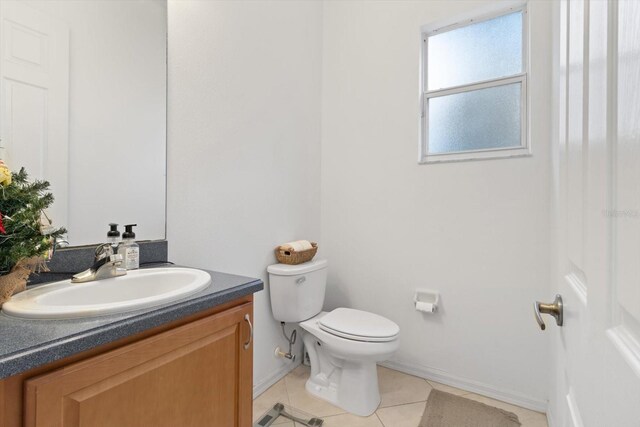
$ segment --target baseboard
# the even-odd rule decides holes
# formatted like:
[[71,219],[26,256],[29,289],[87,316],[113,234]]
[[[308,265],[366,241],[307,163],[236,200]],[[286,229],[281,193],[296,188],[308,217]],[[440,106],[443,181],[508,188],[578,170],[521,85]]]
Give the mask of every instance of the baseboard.
[[557,427],[558,425],[558,423],[556,421],[556,417],[550,407],[547,411],[547,423],[548,427]]
[[295,362],[291,363],[285,363],[282,367],[265,378],[255,383],[253,387],[253,397],[254,399],[264,392],[270,387],[284,377],[295,368],[300,365],[300,362]]
[[421,366],[411,365],[403,362],[393,361],[388,361],[380,364],[384,366],[402,372],[465,390],[539,412],[547,412],[548,402],[535,399],[517,393],[509,392],[497,389],[492,386],[468,379],[459,377],[437,369]]

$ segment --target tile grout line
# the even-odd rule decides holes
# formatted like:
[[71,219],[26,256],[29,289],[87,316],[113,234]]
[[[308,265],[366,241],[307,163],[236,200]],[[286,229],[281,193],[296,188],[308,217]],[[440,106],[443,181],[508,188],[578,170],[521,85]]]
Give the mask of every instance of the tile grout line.
[[[535,418],[534,414],[538,414],[538,412],[534,411],[511,404],[507,402],[503,402],[495,399],[472,392],[460,389],[455,387],[444,384],[443,385],[458,391],[460,393],[450,393],[461,397],[468,397],[470,395],[475,395],[482,398],[488,399],[490,406],[498,407],[492,402],[507,404],[523,410],[527,412],[520,421],[525,421],[531,418]],[[374,413],[382,427],[386,427],[379,414],[379,411],[384,409],[421,403],[426,403],[426,399],[414,402],[410,401],[382,407],[378,407]],[[289,377],[294,375],[293,371],[287,374],[282,379],[289,406],[291,406],[290,392],[289,392],[286,379]],[[438,390],[434,384],[429,380],[425,378],[422,378],[432,390]],[[329,415],[322,417],[326,419],[346,414],[348,412],[341,412],[343,413]],[[451,392],[444,390],[439,390],[445,392],[449,393]],[[472,400],[479,401],[474,399],[469,399]],[[439,385],[440,383],[434,382]],[[297,427],[297,424],[293,424]],[[481,402],[487,404],[489,403]]]
[[[426,403],[426,400],[419,400],[417,401],[408,401],[392,405],[384,406],[379,406],[374,413],[380,422],[384,426],[384,424],[378,415],[378,411],[382,409],[391,408],[407,405],[422,403]],[[288,401],[289,406],[293,407],[291,403],[290,394],[288,389],[286,380],[289,376],[293,375],[293,371],[282,378],[286,393]],[[449,386],[446,386],[461,391],[462,393],[457,395],[462,397],[473,393],[464,390]],[[430,381],[424,378],[416,377],[421,379],[427,383],[433,390],[437,389]],[[346,414],[348,412],[340,412],[342,413],[327,415],[322,418],[328,418],[340,415]]]
[[[458,390],[462,392],[462,394],[458,394],[458,396],[463,396],[471,394],[473,394],[475,393],[465,390],[455,387],[440,383],[434,381],[435,383],[443,385],[450,388]],[[439,390],[433,384],[430,380],[424,379],[434,390]],[[440,390],[438,391],[442,391],[444,390]],[[449,393],[452,394],[454,393]]]
[[411,405],[421,403],[426,403],[427,400],[421,400],[419,401],[413,401],[409,402],[401,403],[396,404],[382,407],[383,406],[378,407],[376,410],[376,412],[384,409],[398,407],[398,406]]
[[[288,404],[292,409],[299,410],[298,408],[295,408],[291,402],[290,392],[289,392],[286,379],[290,376],[294,375],[294,373],[295,369],[294,369],[286,375],[282,378],[284,384],[287,397],[288,401],[289,401]],[[340,412],[340,413],[323,416],[317,415],[318,418],[324,419],[336,416],[347,414],[346,410],[345,412]],[[308,415],[317,416],[314,414],[310,414]],[[296,425],[297,426],[298,425],[294,423],[294,425]],[[337,408],[340,409],[342,408]]]
[[[285,394],[287,398],[287,403],[290,407],[291,405],[291,401],[289,393],[286,378],[294,371],[291,371],[281,379],[281,382],[282,380],[285,391]],[[294,425],[295,427],[295,422]]]

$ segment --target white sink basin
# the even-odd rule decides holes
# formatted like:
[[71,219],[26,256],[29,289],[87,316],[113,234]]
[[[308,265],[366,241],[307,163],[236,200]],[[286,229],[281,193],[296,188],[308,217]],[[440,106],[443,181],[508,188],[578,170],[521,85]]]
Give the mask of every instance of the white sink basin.
[[153,268],[155,269],[132,270],[123,276],[84,283],[72,283],[68,280],[48,284],[16,294],[2,306],[2,311],[8,315],[26,318],[51,319],[90,317],[111,314],[151,307],[174,301],[203,290],[211,283],[211,276],[204,271],[188,268]]

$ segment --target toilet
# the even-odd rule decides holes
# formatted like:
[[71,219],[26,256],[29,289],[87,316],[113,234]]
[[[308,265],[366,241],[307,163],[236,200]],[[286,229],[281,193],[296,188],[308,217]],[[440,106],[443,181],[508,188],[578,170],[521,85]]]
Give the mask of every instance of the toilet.
[[390,320],[373,313],[347,308],[338,308],[329,312],[323,312],[328,264],[326,260],[318,260],[296,265],[276,264],[268,267],[271,302],[274,317],[281,322],[299,323],[303,330],[303,340],[311,363],[311,374],[306,383],[306,390],[313,395],[329,402],[351,413],[362,416],[368,416],[376,410],[380,402],[376,363],[390,358],[399,348],[399,326]]

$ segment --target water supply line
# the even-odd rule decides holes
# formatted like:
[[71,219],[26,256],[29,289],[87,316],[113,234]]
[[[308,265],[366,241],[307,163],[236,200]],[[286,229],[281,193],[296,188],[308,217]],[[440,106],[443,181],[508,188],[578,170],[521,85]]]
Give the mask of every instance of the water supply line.
[[280,322],[281,324],[282,332],[289,345],[288,353],[283,352],[278,346],[275,350],[275,355],[278,357],[282,357],[295,362],[296,358],[295,354],[292,353],[292,348],[296,341],[297,335],[297,331],[295,328],[290,335],[287,335],[285,331],[285,322]]

